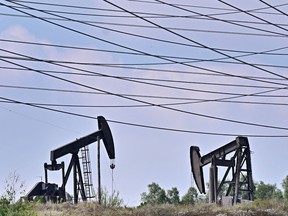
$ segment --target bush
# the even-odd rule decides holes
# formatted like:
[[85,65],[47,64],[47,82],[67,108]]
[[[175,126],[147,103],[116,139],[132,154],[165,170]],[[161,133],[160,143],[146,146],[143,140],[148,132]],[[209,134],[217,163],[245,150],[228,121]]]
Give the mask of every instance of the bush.
[[5,184],[4,186],[5,190],[5,194],[1,195],[0,198],[0,215],[3,216],[11,215],[20,216],[32,216],[37,215],[35,211],[33,209],[33,204],[29,203],[22,202],[20,201],[16,202],[16,198],[18,195],[22,195],[25,193],[23,180],[21,182],[19,175],[18,176],[15,172],[10,174],[9,174],[8,178],[5,180]]

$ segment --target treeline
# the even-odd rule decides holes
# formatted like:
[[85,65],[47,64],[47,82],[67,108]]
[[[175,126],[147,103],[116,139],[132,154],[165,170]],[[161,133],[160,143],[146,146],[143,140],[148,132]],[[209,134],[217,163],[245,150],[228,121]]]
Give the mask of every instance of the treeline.
[[[185,205],[190,204],[194,204],[197,202],[208,202],[208,195],[200,195],[195,187],[190,187],[186,193],[181,197],[179,192],[177,188],[173,187],[166,191],[162,188],[156,183],[154,182],[148,185],[148,192],[143,192],[141,195],[141,206],[149,204],[170,204],[179,205],[183,204]],[[283,180],[281,185],[283,190],[277,188],[276,184],[267,184],[262,181],[253,183],[255,184],[254,193],[254,200],[269,200],[273,199],[279,200],[288,201],[288,174]],[[225,195],[226,191],[228,187],[224,185],[220,193],[220,197]],[[245,199],[246,197],[245,193],[243,193],[241,198]],[[207,183],[207,190],[209,190],[209,186]]]

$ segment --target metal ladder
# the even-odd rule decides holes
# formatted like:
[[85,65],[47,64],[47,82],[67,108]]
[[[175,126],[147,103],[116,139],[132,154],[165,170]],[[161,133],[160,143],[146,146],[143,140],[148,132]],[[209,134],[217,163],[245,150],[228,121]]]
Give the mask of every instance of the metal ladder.
[[82,148],[81,149],[81,155],[83,171],[83,180],[85,191],[85,192],[87,199],[91,201],[94,197],[95,199],[95,191],[93,185],[92,177],[91,164],[90,159],[89,148],[90,147],[86,146]]

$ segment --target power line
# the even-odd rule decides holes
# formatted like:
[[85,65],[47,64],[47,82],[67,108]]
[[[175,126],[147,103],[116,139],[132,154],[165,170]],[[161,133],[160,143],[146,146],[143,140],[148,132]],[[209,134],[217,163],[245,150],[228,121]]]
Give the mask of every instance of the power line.
[[[127,122],[113,120],[105,119],[109,122],[117,124],[132,126],[137,127],[152,129],[162,130],[166,131],[177,132],[195,134],[207,135],[220,136],[231,136],[236,137],[234,136],[239,136],[239,134],[229,134],[225,133],[207,132],[199,131],[185,130],[179,129],[169,128],[154,126],[139,124]],[[36,108],[47,110],[64,114],[71,115],[84,118],[93,119],[97,119],[97,117],[90,116],[72,112],[64,111],[62,110],[49,108],[41,106],[35,105],[20,101],[3,97],[0,96],[0,99],[29,106]],[[275,138],[287,138],[288,136],[288,135],[263,135],[251,134],[247,134],[245,135],[243,134],[241,135],[251,137],[266,138],[270,137]]]
[[[182,63],[168,58],[164,58],[158,55],[154,55],[150,53],[145,52],[129,47],[113,42],[94,36],[91,35],[62,25],[48,20],[42,19],[41,18],[36,16],[20,10],[8,5],[1,3],[0,4],[1,4],[14,10],[16,10],[22,13],[27,14],[33,17],[44,21],[57,26],[73,32],[76,33],[95,39],[121,48],[127,49],[131,51],[137,52],[145,55],[163,60],[176,63],[182,65],[190,67],[208,71],[216,73],[221,74],[227,75],[240,78],[249,79],[251,79],[247,77],[239,76],[225,73],[214,70],[209,69],[193,65]],[[52,14],[52,15],[63,18],[63,16]],[[271,71],[269,71],[261,68],[261,70],[263,70],[269,72]],[[38,9],[38,11],[44,12],[43,11]],[[26,6],[25,7],[29,8],[31,7]],[[79,21],[75,20],[73,21],[77,22]],[[287,78],[283,76],[282,78],[286,78],[285,79]],[[64,18],[68,19],[69,18],[64,17]],[[281,76],[279,75],[277,74],[277,76]],[[17,3],[12,2],[15,4]],[[272,72],[271,72],[272,74],[274,73]],[[263,81],[264,80],[260,81],[263,82]]]
[[[174,27],[166,27],[167,29],[181,31],[206,33],[219,34],[243,36],[270,37],[280,37],[284,38],[287,36],[282,35],[278,35],[259,33],[242,32],[230,31],[219,30],[203,29],[198,29]],[[78,21],[88,24],[95,24],[109,26],[122,26],[127,27],[140,28],[157,29],[157,27],[145,25],[133,24],[122,23],[110,22],[106,22],[87,20],[82,20],[78,19]],[[5,13],[0,13],[0,15],[5,16],[17,17],[26,18],[33,18],[33,17],[26,15],[13,14]],[[71,20],[69,20],[61,18],[55,18],[49,17],[39,16],[40,18],[49,20],[60,21],[71,22]],[[100,26],[93,25],[96,27],[100,28]],[[277,24],[283,26],[286,24]],[[233,21],[229,20],[232,22],[236,22],[233,19]],[[110,29],[111,31],[115,31],[116,30]],[[100,16],[102,15],[97,15]]]
[[[64,81],[62,77],[61,79]],[[219,120],[221,119],[218,119],[218,116],[217,119]],[[204,117],[203,115],[202,117]],[[236,123],[235,121],[234,123]],[[90,36],[91,36],[91,35],[90,34]],[[123,47],[122,46],[122,48],[123,48]],[[7,62],[7,61],[6,60],[6,62]],[[19,64],[18,65],[19,67]],[[27,69],[27,68],[26,67],[26,69]],[[176,111],[176,110],[175,109],[175,111]],[[255,125],[254,124],[254,126],[255,126]]]
[[[287,104],[285,103],[280,103],[252,101],[240,101],[230,100],[228,98],[217,99],[213,100],[209,100],[201,98],[181,97],[179,96],[177,97],[167,96],[152,95],[130,94],[122,93],[120,94],[126,96],[130,97],[143,98],[147,98],[167,100],[182,100],[190,102],[188,103],[210,102],[218,102],[237,103],[241,103],[267,105],[281,105],[285,106]],[[98,92],[90,91],[85,91],[66,89],[45,88],[41,87],[22,86],[8,85],[1,85],[0,83],[0,88],[8,88],[25,90],[46,91],[56,92],[69,93],[85,94],[92,95],[106,95],[108,94]],[[258,93],[257,97],[264,97],[267,102],[266,98],[288,98],[288,95],[261,95]],[[175,103],[171,104],[172,103],[165,103],[168,105],[184,104],[187,102],[183,102],[179,103]],[[256,94],[252,95],[255,96]],[[137,106],[139,105],[134,105]]]
[[264,22],[268,24],[283,30],[286,31],[288,31],[285,27],[284,29],[283,27],[271,22],[268,20],[262,18],[251,13],[241,9],[242,8],[237,7],[222,0],[217,0],[220,2],[241,12],[253,17],[254,18],[255,18]]
[[[12,43],[18,43],[28,45],[44,46],[60,48],[68,49],[72,49],[88,51],[99,52],[103,52],[121,54],[127,55],[146,56],[146,55],[140,53],[130,52],[121,51],[115,50],[99,49],[88,47],[71,46],[66,45],[42,43],[36,42],[15,40],[5,39],[0,38],[0,41]],[[284,53],[275,53],[275,51],[278,51],[288,49],[288,46],[283,46],[285,47],[281,47],[267,50],[263,51],[254,52],[248,51],[233,50],[217,48],[212,48],[214,49],[231,52],[234,52],[242,53],[244,54],[240,55],[234,57],[245,57],[255,55],[266,55],[277,56],[277,55],[281,56],[285,56],[288,54]],[[180,56],[175,56],[161,55],[161,57],[170,58],[174,58],[192,60],[196,60],[188,57]],[[227,59],[225,58],[220,58],[216,59],[197,59],[198,62],[199,61],[219,61],[222,59]],[[196,46],[194,47],[201,48],[200,46]],[[276,67],[278,66],[276,65],[272,65]],[[234,62],[228,62],[231,63],[236,63]]]
[[[271,89],[275,89],[275,87],[269,86],[250,85],[244,84],[226,83],[212,82],[194,81],[182,80],[170,79],[150,78],[139,77],[131,76],[118,76],[118,75],[114,77],[117,77],[130,80],[141,80],[157,82],[164,82],[173,83],[188,84],[201,85],[216,86],[227,87],[231,87],[236,88],[234,87],[245,88],[252,88]],[[60,74],[69,75],[88,76],[93,77],[101,77],[101,75],[97,74],[88,73],[72,72],[66,72],[57,70],[42,70],[41,68],[41,71],[48,73]],[[0,66],[1,69],[11,70],[30,71],[22,68],[8,67],[2,67]]]
[[259,0],[259,1],[268,6],[268,7],[273,9],[281,14],[286,15],[284,16],[288,16],[288,14],[277,8],[277,6],[273,6],[270,4],[269,4],[266,2],[262,0]]
[[[242,27],[259,31],[273,34],[280,35],[287,37],[287,34],[279,33],[280,32],[275,32],[265,29],[258,28],[241,24],[242,23],[236,20],[226,20],[215,17],[215,15],[220,15],[218,14],[211,15],[207,14],[204,14],[181,7],[176,4],[171,4],[166,2],[155,0],[157,2],[163,4],[169,5],[175,8],[177,8],[183,10],[187,12],[190,12],[195,14],[201,17],[205,17],[209,19],[207,20],[212,20],[224,22],[229,24],[238,26]],[[219,14],[222,15],[224,14]],[[132,11],[131,13],[133,13]]]
[[236,120],[230,119],[214,116],[198,113],[180,109],[178,109],[171,107],[164,106],[157,104],[137,99],[125,96],[115,93],[110,92],[108,91],[93,87],[63,78],[55,76],[55,75],[48,74],[22,65],[20,65],[4,59],[0,59],[1,60],[5,62],[19,66],[34,71],[43,75],[47,76],[64,81],[65,82],[94,90],[105,93],[125,99],[132,101],[141,103],[172,111],[190,115],[206,118],[221,121],[232,123],[240,124],[259,127],[274,129],[283,130],[288,130],[288,128],[276,126],[260,124],[256,123],[240,121],[241,120]]
[[[239,13],[239,11],[238,10],[228,9],[230,8],[217,7],[205,6],[201,6],[193,4],[181,4],[175,3],[174,5],[182,7],[198,8],[207,9],[218,10],[227,11],[234,14],[235,13]],[[260,7],[262,8],[257,8],[249,10],[250,12],[259,13],[268,14],[272,14],[261,10],[265,10],[269,8],[267,7]],[[128,0],[126,1],[137,2],[141,2],[155,4],[161,4],[161,3],[153,1],[143,0]],[[275,6],[275,7],[279,7],[286,6],[288,3],[283,3]],[[224,14],[219,14],[222,15]]]
[[[153,62],[133,63],[114,63],[92,62],[77,62],[73,61],[49,59],[45,60],[43,59],[40,61],[46,62],[50,62],[64,64],[80,65],[93,66],[120,66],[118,67],[127,66],[151,66],[168,65],[172,65],[177,63],[167,62]],[[219,60],[224,58],[214,59],[206,59],[186,58],[191,60],[187,61],[179,61],[179,63],[190,64],[190,63],[209,62],[217,63],[230,64],[244,64],[240,62],[237,62]],[[279,68],[288,68],[288,65],[271,64],[255,63],[249,63],[258,66],[266,67]],[[0,57],[10,59],[21,60],[30,61],[34,61],[34,60],[27,58],[16,57],[10,56],[0,56]],[[177,58],[182,59],[181,57],[163,56],[160,57],[171,58]],[[241,57],[244,57],[249,55],[241,55]]]
[[[52,61],[48,61],[41,59],[35,58],[25,55],[6,50],[0,48],[0,50],[1,50],[8,53],[28,58],[35,61],[48,63],[51,64],[75,70],[79,70],[85,72],[92,73],[96,75],[99,75],[103,77],[111,78],[120,80],[125,81],[135,82],[136,83],[148,85],[173,89],[198,92],[214,94],[231,95],[238,97],[238,96],[242,97],[244,95],[242,94],[234,93],[230,92],[203,90],[199,89],[195,89],[171,86],[160,84],[155,84],[150,82],[146,82],[133,79],[125,78],[117,76],[112,76],[110,75],[93,72],[86,70],[73,67],[56,63]],[[37,72],[38,72],[46,74],[48,73],[44,72],[40,70],[35,70],[30,68],[24,67],[23,68]],[[19,66],[19,64],[14,63],[10,61],[7,61],[11,64],[13,64]],[[282,89],[284,88],[276,88],[272,91],[276,91]],[[48,74],[52,76],[52,77],[56,77],[54,75]],[[245,97],[248,94],[244,94]],[[3,57],[2,60],[4,61]]]
[[[251,64],[235,57],[229,55],[220,51],[212,49],[212,48],[198,42],[182,35],[168,29],[151,21],[141,17],[136,14],[132,13],[133,15],[153,25],[157,26],[162,29],[172,34],[180,37],[184,39],[199,45],[204,47],[210,50],[219,54],[237,61],[254,68],[270,74],[286,79],[288,79],[286,76],[283,76],[268,70],[264,69],[253,64]],[[106,2],[122,10],[128,12],[126,13],[131,13],[127,10],[107,0],[103,0]],[[160,2],[164,4],[168,5],[172,7],[176,7],[178,9],[188,11],[184,9],[183,8],[177,7],[175,5],[164,2],[159,0],[155,0],[155,1]]]
[[[153,86],[179,90],[188,91],[199,92],[213,94],[232,95],[242,96],[243,94],[234,93],[230,92],[216,91],[205,90],[180,87],[172,86],[171,85],[157,84],[149,82],[145,82],[140,80],[125,78],[117,76],[112,76],[110,75],[93,72],[69,66],[60,64],[56,62],[43,60],[44,59],[33,58],[13,52],[5,50],[0,48],[1,51],[7,52],[12,54],[30,58],[30,59],[34,61],[43,62],[63,67],[75,70],[79,70],[84,72],[93,73],[93,74],[108,78],[111,78],[124,81],[134,82],[139,84],[143,84]],[[47,73],[40,70],[36,70],[32,69],[32,71],[39,72],[46,74],[48,74]],[[6,61],[10,63],[15,65],[20,66],[20,65],[7,60],[5,60]],[[0,60],[4,61],[4,58],[0,56]],[[31,70],[31,68],[25,67],[27,70]],[[48,75],[54,76],[49,73]]]
[[[210,33],[232,34],[244,35],[255,36],[278,37],[286,37],[285,35],[277,34],[271,34],[272,33],[270,30],[270,34],[250,33],[246,32],[240,32],[218,31],[209,30],[191,29],[183,28],[171,27],[165,27],[172,30],[191,31]],[[89,23],[103,24],[108,25],[126,26],[135,27],[150,28],[154,28],[156,27],[143,25],[129,24],[120,23],[104,22],[88,20],[79,20],[78,18],[78,21]],[[266,23],[253,21],[241,20],[236,20],[226,19],[225,22],[236,23],[256,24],[259,25],[269,25]],[[131,18],[135,18],[136,17],[129,16],[125,16],[105,15],[93,14],[94,16],[103,17]],[[201,17],[197,15],[198,16],[180,16],[180,18],[210,20],[212,20],[209,18]],[[31,18],[33,18],[29,16],[16,14],[0,13],[2,15],[16,17]],[[66,19],[60,18],[44,17],[40,17],[43,19],[51,20],[66,21],[72,21]],[[167,18],[177,18],[177,16],[172,16],[166,15],[164,14],[160,17],[165,18],[168,16]],[[281,23],[274,23],[280,26],[288,26],[287,24]],[[214,15],[212,16],[220,15],[224,15],[222,14],[213,14]],[[56,13],[61,13],[61,11],[56,11]],[[24,8],[22,7],[17,7],[17,6],[14,8]],[[138,14],[142,14],[141,12],[137,12]],[[45,10],[46,12],[51,11],[49,10]],[[142,17],[148,18],[150,18],[146,16]],[[85,15],[87,14],[83,14],[83,16]],[[257,29],[260,31],[261,29]],[[249,28],[248,26],[245,27]],[[227,12],[226,15],[228,14]],[[262,29],[263,32],[264,30]]]

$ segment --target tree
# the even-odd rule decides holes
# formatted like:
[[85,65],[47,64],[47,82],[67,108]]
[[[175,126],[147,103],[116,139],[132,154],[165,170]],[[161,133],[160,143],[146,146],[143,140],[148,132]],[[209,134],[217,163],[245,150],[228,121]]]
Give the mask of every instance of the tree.
[[194,204],[196,201],[198,197],[198,193],[195,187],[190,187],[185,195],[182,197],[181,204]]
[[172,187],[172,189],[167,191],[167,200],[169,204],[173,204],[176,205],[180,203],[179,191],[178,190],[176,187]]
[[256,183],[255,186],[256,186],[255,197],[256,199],[267,200],[275,198],[276,199],[283,199],[283,197],[282,193],[276,186],[276,184],[272,185],[273,184],[266,184],[262,181],[259,182],[261,183]]
[[284,190],[284,198],[287,202],[288,200],[288,175],[283,179],[282,184],[282,186]]
[[152,204],[152,205],[157,204],[163,204],[167,203],[167,198],[165,190],[163,189],[157,184],[153,182],[154,183],[149,184],[148,187],[149,192],[147,193],[145,192],[141,194],[141,205]]

